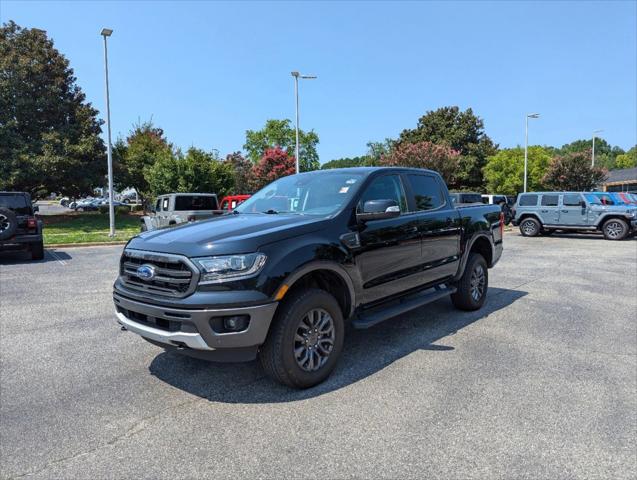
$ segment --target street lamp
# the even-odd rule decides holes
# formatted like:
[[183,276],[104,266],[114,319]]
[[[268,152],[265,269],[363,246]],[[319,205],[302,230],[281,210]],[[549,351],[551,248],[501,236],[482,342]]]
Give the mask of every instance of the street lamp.
[[110,229],[109,234],[110,238],[115,236],[115,221],[113,198],[113,177],[112,154],[111,133],[110,110],[109,88],[108,71],[107,38],[113,33],[113,29],[103,28],[101,32],[104,42],[105,81],[107,121],[107,134],[108,138],[107,149],[108,178],[109,198],[109,223]]
[[318,78],[314,75],[301,75],[298,71],[294,71],[290,73],[295,78],[295,87],[296,109],[296,130],[295,159],[296,174],[300,173],[299,160],[299,103],[298,86],[298,82],[299,78],[304,79],[314,79]]
[[592,142],[592,167],[596,166],[595,165],[595,142],[596,134],[605,131],[600,129],[598,130],[593,131]]
[[525,143],[524,166],[524,192],[527,192],[527,187],[528,165],[528,118],[538,119],[540,115],[537,113],[533,113],[531,114],[527,114],[525,120],[526,121],[525,128]]

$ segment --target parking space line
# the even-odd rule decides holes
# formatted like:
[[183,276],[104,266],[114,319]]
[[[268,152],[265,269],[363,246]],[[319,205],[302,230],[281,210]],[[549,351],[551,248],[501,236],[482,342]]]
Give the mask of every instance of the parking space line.
[[68,264],[63,260],[51,250],[46,250],[46,252],[50,254],[54,259],[62,265],[65,266]]

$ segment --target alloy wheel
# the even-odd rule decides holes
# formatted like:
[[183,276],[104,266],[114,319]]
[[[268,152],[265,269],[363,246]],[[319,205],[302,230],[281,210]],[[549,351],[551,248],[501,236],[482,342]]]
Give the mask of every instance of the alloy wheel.
[[471,274],[470,287],[470,291],[472,299],[477,302],[481,299],[484,294],[486,283],[486,275],[483,266],[478,264],[474,269]]
[[523,232],[528,235],[534,235],[536,231],[536,227],[534,223],[530,221],[527,221],[523,223],[522,228]]
[[609,222],[605,227],[606,232],[608,236],[609,237],[614,239],[619,238],[622,236],[623,232],[623,226],[618,222]]
[[0,232],[3,232],[9,229],[11,224],[9,220],[5,215],[1,214],[0,215]]
[[323,367],[328,360],[334,346],[335,336],[334,322],[330,314],[326,311],[320,308],[311,310],[303,316],[295,333],[294,346],[294,355],[298,366],[305,371],[311,372],[316,371]]

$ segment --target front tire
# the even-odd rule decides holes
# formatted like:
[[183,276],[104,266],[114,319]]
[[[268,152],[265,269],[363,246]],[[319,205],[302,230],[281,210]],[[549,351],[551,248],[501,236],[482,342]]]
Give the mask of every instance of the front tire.
[[624,220],[617,218],[613,218],[606,221],[603,225],[602,229],[604,237],[608,240],[622,240],[628,235],[629,231],[628,224]]
[[294,388],[308,388],[319,384],[329,376],[335,367],[342,349],[344,336],[344,320],[339,304],[332,295],[321,289],[309,289],[295,292],[280,305],[272,324],[268,336],[258,355],[266,374],[278,382]]
[[457,290],[451,297],[452,302],[455,307],[462,310],[471,311],[480,309],[485,302],[488,289],[488,269],[486,261],[483,256],[477,253],[470,253],[463,275],[456,286]]
[[541,226],[539,222],[534,218],[525,218],[520,224],[519,228],[522,235],[528,237],[535,237],[539,235],[541,230]]

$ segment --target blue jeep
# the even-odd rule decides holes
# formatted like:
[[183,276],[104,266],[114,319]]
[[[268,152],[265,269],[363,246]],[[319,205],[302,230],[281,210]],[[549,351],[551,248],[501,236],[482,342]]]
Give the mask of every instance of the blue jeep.
[[637,207],[626,205],[603,205],[597,196],[581,192],[531,192],[520,194],[514,209],[513,225],[519,226],[522,235],[531,237],[550,234],[557,230],[582,231],[601,231],[607,240],[621,240],[637,230]]

